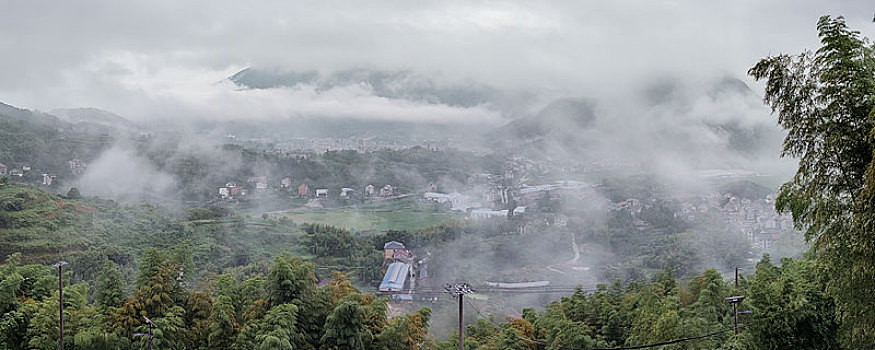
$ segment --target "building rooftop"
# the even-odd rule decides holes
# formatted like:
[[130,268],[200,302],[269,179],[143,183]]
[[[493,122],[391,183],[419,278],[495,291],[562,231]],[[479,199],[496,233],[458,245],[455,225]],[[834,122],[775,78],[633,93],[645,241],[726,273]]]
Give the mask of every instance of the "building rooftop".
[[384,244],[384,249],[405,249],[405,247],[402,243],[394,241],[391,241]]
[[394,262],[388,266],[385,276],[379,287],[379,291],[383,292],[402,291],[409,271],[409,264],[398,262]]

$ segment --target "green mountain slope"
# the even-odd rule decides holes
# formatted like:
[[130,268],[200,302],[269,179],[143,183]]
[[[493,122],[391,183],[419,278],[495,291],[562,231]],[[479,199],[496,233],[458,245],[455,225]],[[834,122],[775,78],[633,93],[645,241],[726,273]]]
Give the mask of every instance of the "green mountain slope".
[[301,238],[303,234],[296,226],[290,223],[241,217],[221,208],[205,209],[190,209],[183,213],[149,205],[121,206],[112,201],[91,198],[85,199],[73,199],[52,195],[37,188],[17,185],[2,181],[0,185],[0,256],[5,257],[13,253],[22,252],[25,262],[48,263],[62,259],[74,262],[75,271],[87,270],[86,266],[75,266],[77,260],[85,265],[90,255],[106,256],[123,266],[131,266],[147,246],[168,249],[184,244],[191,253],[193,261],[200,271],[220,272],[227,268],[267,262],[282,251],[292,251],[304,255]]

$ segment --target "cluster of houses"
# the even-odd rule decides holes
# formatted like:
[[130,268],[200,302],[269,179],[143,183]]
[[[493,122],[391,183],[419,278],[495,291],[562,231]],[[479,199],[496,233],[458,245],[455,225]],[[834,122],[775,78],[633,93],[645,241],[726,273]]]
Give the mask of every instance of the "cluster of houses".
[[[20,167],[10,168],[7,164],[0,163],[0,176],[11,176],[22,177],[33,169],[28,165],[24,165]],[[41,185],[48,187],[52,186],[53,183],[56,176],[48,173],[44,173],[42,179]]]
[[[3,163],[0,163],[0,176],[6,176],[23,177],[33,170],[32,166],[28,165],[24,165],[13,167]],[[84,173],[87,168],[87,163],[82,161],[78,158],[75,158],[67,161],[70,170],[73,175],[80,175]],[[39,184],[46,187],[51,187],[55,183],[56,175],[49,173],[42,173],[42,180]]]
[[[422,194],[422,200],[446,205],[454,211],[464,212],[471,220],[488,220],[522,216],[521,226],[542,223],[549,225],[565,226],[572,219],[560,214],[554,214],[538,210],[539,214],[535,216],[525,217],[526,209],[543,209],[541,206],[563,198],[592,199],[588,204],[599,206],[607,210],[628,212],[631,216],[635,227],[639,230],[646,230],[650,225],[641,218],[641,213],[653,205],[654,198],[641,199],[629,198],[614,202],[605,200],[593,186],[582,182],[566,181],[537,185],[519,185],[512,188],[502,185],[502,175],[480,174],[469,177],[467,194],[437,192],[431,187]],[[676,194],[671,198],[679,204],[675,217],[691,221],[707,213],[716,211],[720,213],[729,227],[743,233],[751,242],[755,249],[766,251],[785,233],[793,230],[791,217],[774,211],[774,200],[771,196],[764,199],[751,200],[728,193],[713,193],[706,196]],[[509,195],[517,204],[512,213],[507,209],[500,210],[489,208],[497,203],[506,203],[502,200],[504,195]]]
[[[390,197],[396,195],[396,187],[389,185],[384,186],[377,191],[374,185],[366,185],[363,189],[363,193],[365,197],[375,197],[378,195],[381,197]],[[336,192],[340,198],[351,198],[358,197],[359,192],[355,189],[347,187],[342,187],[339,192]],[[325,188],[320,188],[315,190],[313,194],[315,198],[328,198],[331,193],[329,189]],[[305,184],[300,184],[298,191],[298,195],[302,197],[310,197],[309,187]]]
[[9,176],[15,176],[22,177],[27,172],[31,171],[31,166],[25,165],[20,167],[11,168],[5,164],[0,163],[0,176],[8,175]]
[[[320,152],[336,150],[356,150],[360,152],[373,151],[378,151],[388,149],[397,150],[410,148],[416,146],[421,146],[430,149],[446,148],[450,146],[450,142],[445,140],[413,140],[408,138],[398,137],[366,137],[362,138],[294,138],[274,141],[275,151],[283,152],[308,151],[316,151]],[[229,134],[229,138],[237,139],[237,137]]]
[[713,193],[707,196],[675,195],[673,199],[677,200],[680,205],[680,210],[676,213],[677,217],[692,221],[700,216],[714,211],[718,211],[727,225],[732,229],[742,233],[749,239],[754,249],[761,251],[768,251],[784,234],[794,230],[791,215],[777,212],[774,208],[774,196],[768,196],[762,199],[753,200],[735,195],[731,193]]
[[[565,181],[533,186],[524,185],[513,188],[501,185],[501,176],[488,174],[480,174],[469,177],[467,194],[462,194],[457,192],[447,193],[434,192],[433,185],[428,188],[433,191],[423,192],[422,200],[447,205],[452,211],[465,212],[469,219],[480,220],[524,216],[528,208],[537,207],[544,204],[544,200],[555,200],[565,197],[587,198],[595,193],[592,186],[583,182],[571,181]],[[506,208],[511,198],[518,204],[511,209],[493,209],[497,202]]]
[[782,234],[793,230],[792,216],[786,214],[778,213],[774,208],[774,201],[771,196],[760,200],[751,200],[727,194],[723,198],[724,204],[721,209],[724,220],[732,227],[743,232],[751,242],[754,248],[763,251],[769,250],[775,242],[779,240]]
[[[229,200],[242,197],[248,194],[247,189],[256,191],[255,193],[265,192],[269,189],[267,176],[254,176],[246,179],[247,186],[241,186],[232,180],[218,189],[219,196],[223,199]],[[311,191],[310,186],[305,183],[300,183],[297,188],[297,196],[303,198],[308,197],[317,198],[328,198],[331,193],[328,188],[317,188]],[[378,195],[381,197],[390,197],[396,195],[397,188],[391,185],[386,185],[378,190],[372,185],[368,185],[363,188],[363,193],[365,197],[374,197]],[[346,187],[342,187],[338,193],[339,198],[351,198],[358,197],[358,191],[352,188]],[[291,190],[293,185],[291,177],[284,177],[280,182],[279,189],[284,190]]]

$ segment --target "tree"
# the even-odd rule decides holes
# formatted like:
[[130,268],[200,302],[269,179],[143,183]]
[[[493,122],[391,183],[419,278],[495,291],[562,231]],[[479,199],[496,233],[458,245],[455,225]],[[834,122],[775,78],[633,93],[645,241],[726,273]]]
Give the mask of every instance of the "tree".
[[[185,349],[185,336],[186,336],[184,319],[183,317],[185,310],[179,306],[172,306],[163,314],[159,317],[150,317],[155,326],[152,330],[154,347],[160,349]],[[141,349],[146,348],[149,340],[147,336],[138,337],[136,348]],[[142,321],[138,328],[138,332],[144,334],[148,333],[150,325]]]
[[[421,349],[423,344],[426,340],[427,327],[431,316],[431,310],[425,307],[412,314],[407,314],[403,316],[396,316],[391,319],[377,337],[377,344],[379,349],[394,350],[401,350],[406,349],[417,350]],[[451,339],[459,339],[457,335]]]
[[[29,339],[28,348],[37,349],[57,349],[59,339],[59,326],[58,322],[59,310],[59,301],[57,290],[53,295],[32,306],[33,315],[30,320],[27,332]],[[89,286],[85,283],[75,284],[64,289],[64,307],[65,326],[64,332],[66,348],[73,345],[74,332],[84,321],[81,310],[86,307],[86,297]]]
[[365,347],[365,341],[369,342],[372,335],[368,332],[363,323],[363,319],[359,304],[354,298],[346,298],[347,300],[340,303],[328,317],[324,328],[325,332],[320,341],[322,350],[363,350]]
[[80,192],[77,187],[71,187],[69,191],[67,192],[66,197],[68,197],[70,199],[81,199],[82,197],[81,193]]
[[291,350],[295,348],[295,344],[299,342],[299,335],[296,327],[298,316],[298,307],[291,304],[284,304],[275,306],[268,312],[259,328],[259,332],[255,339],[258,346],[258,350]]
[[773,265],[767,254],[757,265],[757,273],[749,280],[748,298],[746,302],[753,309],[752,320],[749,327],[750,336],[744,339],[754,349],[838,349],[836,314],[833,300],[823,293],[824,281],[817,278],[817,267],[813,260],[792,260],[788,258],[782,259],[780,267]]
[[873,160],[875,145],[875,54],[867,39],[861,38],[859,32],[850,30],[842,17],[822,16],[817,25],[822,46],[814,53],[805,52],[797,56],[780,55],[763,59],[748,71],[757,80],[766,80],[764,100],[778,116],[778,124],[788,132],[783,144],[782,156],[799,157],[799,167],[793,179],[782,186],[775,205],[778,210],[792,213],[796,227],[806,230],[806,238],[810,240],[831,278],[827,286],[829,293],[836,298],[848,346],[854,348],[875,348],[875,297],[871,292],[875,285],[875,174]]
[[113,332],[107,330],[104,325],[96,325],[76,333],[74,337],[74,341],[76,348],[83,349],[106,350],[130,348],[130,342],[128,339],[120,337]]
[[118,266],[114,262],[107,260],[104,264],[97,277],[95,292],[94,296],[97,303],[105,307],[117,307],[121,305],[124,300],[124,289],[125,287],[123,277]]
[[726,286],[721,275],[715,270],[709,269],[700,277],[690,282],[698,290],[697,299],[694,305],[695,312],[709,324],[721,324],[728,310],[724,299],[727,295],[726,290]]
[[290,259],[283,257],[277,257],[274,262],[270,270],[267,281],[268,296],[272,305],[284,304],[305,298],[315,287],[316,279],[312,264],[304,263],[298,259]]
[[226,296],[220,296],[213,305],[209,320],[208,349],[213,349],[222,350],[230,348],[236,337],[236,333],[238,326],[234,312],[234,307],[230,297]]
[[198,346],[208,344],[208,337],[213,320],[212,317],[213,311],[213,302],[208,293],[203,291],[196,291],[189,294],[186,303],[185,323],[187,330],[186,342],[190,348],[198,348]]

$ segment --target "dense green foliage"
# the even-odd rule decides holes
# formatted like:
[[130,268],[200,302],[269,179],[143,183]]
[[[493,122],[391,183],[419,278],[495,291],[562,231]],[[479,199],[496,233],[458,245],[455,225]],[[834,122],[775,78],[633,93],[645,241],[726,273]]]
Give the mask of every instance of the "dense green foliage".
[[799,168],[793,180],[783,185],[776,205],[778,209],[791,212],[797,225],[806,231],[807,237],[813,242],[821,263],[828,269],[830,294],[836,297],[848,345],[855,348],[875,348],[875,296],[870,292],[875,286],[875,180],[875,163],[872,158],[875,147],[875,50],[869,41],[847,27],[843,18],[823,16],[817,26],[822,45],[815,53],[806,52],[796,56],[780,55],[763,59],[748,71],[754,78],[766,81],[765,100],[778,116],[778,123],[789,132],[784,142],[783,155],[799,158]]
[[62,258],[70,261],[75,281],[92,280],[98,275],[107,259],[121,266],[124,276],[132,276],[137,264],[136,257],[142,254],[144,247],[185,250],[197,268],[185,272],[193,277],[203,272],[221,272],[226,269],[242,268],[249,265],[267,267],[276,255],[285,250],[305,255],[304,239],[306,235],[295,224],[282,220],[268,220],[245,217],[219,207],[188,210],[185,214],[165,208],[150,205],[124,206],[111,201],[92,198],[75,200],[51,195],[39,189],[5,183],[0,184],[0,248],[2,254],[22,253],[24,258],[33,262],[50,263]]
[[[226,274],[209,281],[206,289],[192,289],[179,268],[186,265],[185,256],[149,248],[141,258],[141,272],[131,292],[120,295],[114,277],[116,266],[105,264],[93,294],[99,298],[89,298],[89,283],[64,284],[65,349],[142,349],[149,340],[136,333],[147,333],[148,327],[143,316],[154,322],[153,345],[158,349],[398,349],[397,343],[413,339],[417,346],[425,343],[429,309],[392,318],[386,317],[386,300],[362,294],[341,274],[336,273],[331,281],[322,287],[316,285],[313,266],[298,259],[277,258],[266,279],[258,277],[243,281]],[[0,341],[3,349],[56,349],[59,340],[57,276],[53,268],[42,265],[22,265],[19,255],[12,255],[0,269],[0,298],[1,304]],[[117,305],[108,305],[117,302],[119,296],[125,298]]]
[[[784,259],[781,266],[774,266],[766,256],[757,265],[756,274],[742,279],[738,289],[725,282],[722,276],[712,269],[690,280],[679,280],[668,274],[660,274],[650,281],[624,284],[618,280],[610,285],[601,284],[593,291],[580,290],[549,305],[542,311],[524,309],[521,316],[509,316],[499,324],[491,315],[466,326],[466,349],[586,349],[645,345],[716,333],[712,336],[659,347],[663,349],[838,349],[837,316],[832,299],[824,294],[824,281],[817,280],[814,261]],[[739,316],[742,332],[738,338],[731,332],[734,323],[733,308],[723,299],[733,295],[747,295],[747,299],[739,305],[739,310],[751,310]],[[453,349],[458,346],[453,335],[452,340],[437,343],[439,349]],[[478,308],[477,303],[471,303],[469,310]]]

